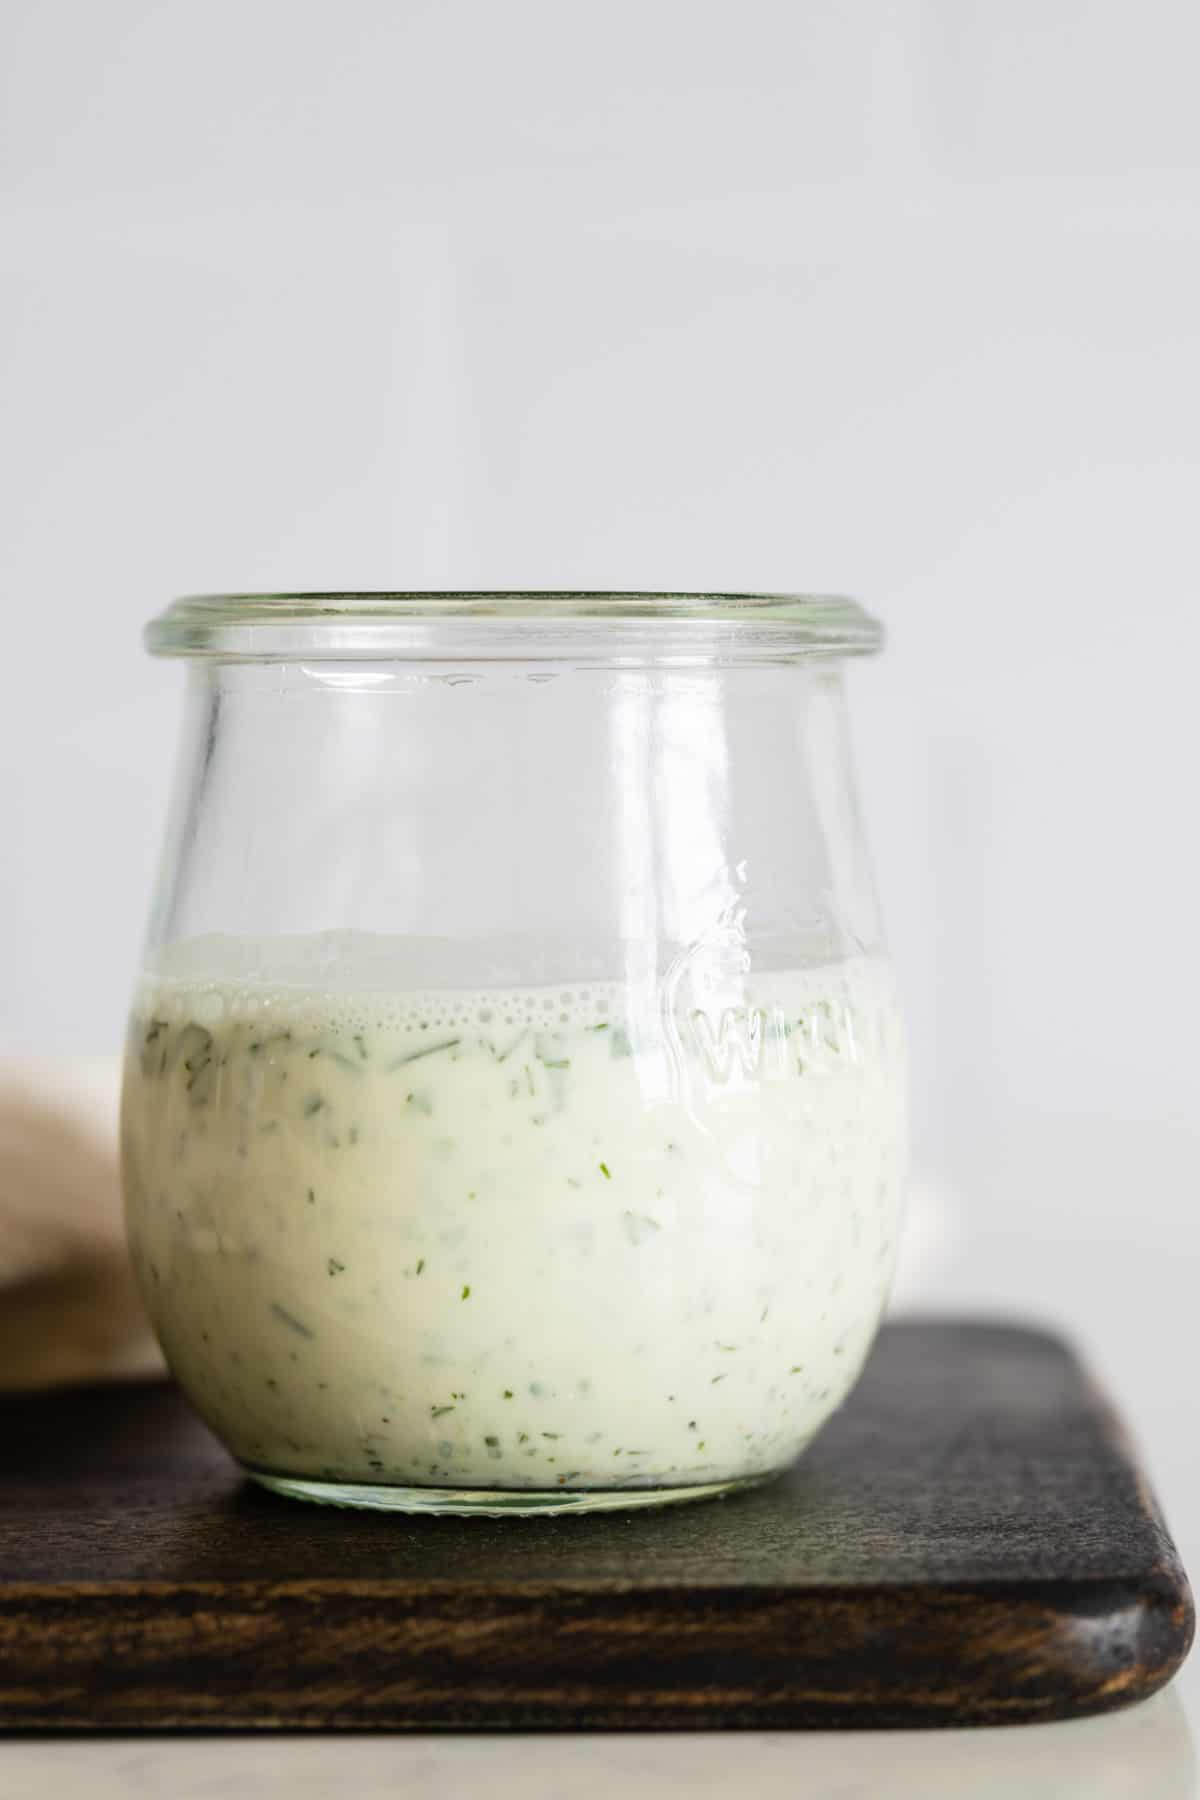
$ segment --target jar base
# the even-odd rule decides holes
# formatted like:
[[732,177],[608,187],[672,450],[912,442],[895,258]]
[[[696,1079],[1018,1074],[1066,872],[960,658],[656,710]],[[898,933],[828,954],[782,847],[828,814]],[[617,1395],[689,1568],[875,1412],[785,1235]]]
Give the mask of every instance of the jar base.
[[244,1466],[244,1472],[254,1481],[273,1493],[322,1505],[408,1514],[488,1518],[546,1516],[646,1509],[718,1498],[752,1489],[774,1478],[774,1472],[698,1485],[653,1488],[514,1490],[426,1487],[322,1481],[269,1473]]

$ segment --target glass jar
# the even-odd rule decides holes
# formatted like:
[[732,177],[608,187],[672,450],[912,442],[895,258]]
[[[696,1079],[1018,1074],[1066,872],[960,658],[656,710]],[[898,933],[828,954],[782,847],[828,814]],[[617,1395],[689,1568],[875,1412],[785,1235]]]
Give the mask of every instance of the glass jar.
[[849,1392],[874,1337],[895,1260],[906,1166],[906,1053],[853,791],[843,704],[842,659],[877,647],[879,628],[851,601],[785,596],[494,593],[232,597],[179,601],[147,629],[151,652],[190,660],[186,720],[162,870],[128,1034],[122,1150],[131,1248],[146,1302],[170,1365],[193,1404],[249,1475],[274,1490],[319,1501],[423,1512],[537,1513],[637,1506],[704,1497],[763,1480],[790,1463]]

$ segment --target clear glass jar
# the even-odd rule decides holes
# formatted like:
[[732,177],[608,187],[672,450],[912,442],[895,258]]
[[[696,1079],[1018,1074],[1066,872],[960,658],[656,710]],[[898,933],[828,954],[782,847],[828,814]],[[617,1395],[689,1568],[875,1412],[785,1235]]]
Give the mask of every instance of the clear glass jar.
[[849,1392],[874,1337],[895,1259],[906,1169],[906,1056],[853,789],[843,704],[842,659],[877,647],[879,629],[853,602],[780,596],[577,594],[231,596],[175,603],[146,633],[152,652],[190,659],[187,712],[165,855],[130,1025],[123,1104],[123,1157],[131,1246],[146,1302],[171,1367],[199,1412],[251,1476],[275,1490],[316,1500],[412,1511],[531,1513],[634,1506],[703,1497],[762,1480],[790,1463]]

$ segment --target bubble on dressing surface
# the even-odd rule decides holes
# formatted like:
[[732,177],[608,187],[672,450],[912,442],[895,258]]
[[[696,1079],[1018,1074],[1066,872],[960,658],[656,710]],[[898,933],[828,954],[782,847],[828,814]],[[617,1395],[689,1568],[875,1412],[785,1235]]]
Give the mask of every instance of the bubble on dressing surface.
[[[388,970],[387,940],[372,941],[370,960],[344,956],[335,972],[327,959],[327,936],[312,939],[244,940],[216,936],[181,942],[159,952],[142,974],[135,1006],[139,1012],[154,1009],[176,1019],[186,1014],[206,1026],[261,1017],[307,1025],[315,1031],[351,1034],[357,1031],[421,1034],[461,1031],[476,1033],[584,1027],[599,1020],[606,1023],[622,1010],[622,984],[591,981],[570,985],[457,989],[412,986]],[[374,985],[358,985],[367,974]]]
[[[405,979],[403,971],[424,960],[420,942],[353,931],[264,939],[214,935],[182,941],[157,952],[141,976],[134,1009],[138,1015],[160,1014],[172,1019],[192,1018],[205,1025],[257,1021],[328,1036],[381,1032],[428,1042],[462,1033],[499,1042],[506,1034],[566,1032],[630,1024],[630,991],[619,981],[586,980],[488,988],[423,985]],[[878,970],[860,994],[859,964],[876,967],[872,957],[812,969],[748,976],[714,1003],[752,1004],[755,996],[794,1004],[878,1011]],[[658,1012],[654,994],[634,998]],[[446,946],[441,942],[435,952],[444,958]]]

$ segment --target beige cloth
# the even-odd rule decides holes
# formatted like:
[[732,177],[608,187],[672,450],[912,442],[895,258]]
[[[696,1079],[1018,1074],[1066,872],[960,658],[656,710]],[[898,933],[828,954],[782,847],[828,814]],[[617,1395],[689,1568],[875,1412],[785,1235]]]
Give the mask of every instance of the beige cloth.
[[145,1374],[161,1367],[161,1358],[140,1304],[125,1245],[117,1159],[117,1120],[120,1067],[116,1058],[0,1064],[0,1390]]

